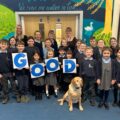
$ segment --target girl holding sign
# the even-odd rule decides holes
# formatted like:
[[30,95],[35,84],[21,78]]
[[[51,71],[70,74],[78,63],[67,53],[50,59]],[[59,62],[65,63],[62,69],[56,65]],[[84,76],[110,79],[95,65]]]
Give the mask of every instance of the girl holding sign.
[[[35,100],[41,100],[42,98],[42,93],[44,82],[44,77],[41,76],[41,77],[32,78],[34,87],[35,87]],[[42,59],[39,52],[37,51],[36,50],[33,56],[33,59],[31,63],[34,64],[43,63]]]
[[[54,96],[57,98],[58,97],[57,86],[57,76],[56,72],[52,72],[50,73],[46,73],[45,79],[46,85],[46,95],[48,99],[50,98],[49,93],[49,85],[54,86],[54,94],[55,92]],[[48,49],[47,55],[48,60],[49,59],[54,57],[54,50],[50,49],[49,51]]]

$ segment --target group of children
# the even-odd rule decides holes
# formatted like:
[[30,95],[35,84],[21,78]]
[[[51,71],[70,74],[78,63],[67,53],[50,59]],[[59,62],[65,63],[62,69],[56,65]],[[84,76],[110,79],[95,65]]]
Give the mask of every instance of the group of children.
[[[19,37],[11,37],[8,43],[5,39],[0,41],[0,82],[2,94],[2,103],[4,104],[8,102],[9,98],[8,80],[11,82],[12,89],[15,93],[17,102],[27,102],[30,100],[28,96],[29,92],[35,95],[35,100],[41,100],[42,98],[43,91],[45,91],[46,96],[49,100],[50,96],[49,86],[53,86],[54,90],[54,95],[57,99],[58,95],[58,89],[64,92],[68,89],[68,86],[73,78],[73,77],[78,76],[83,77],[83,93],[82,98],[84,102],[88,98],[90,103],[93,107],[96,103],[96,95],[100,94],[99,95],[99,102],[98,106],[100,109],[103,105],[107,109],[109,109],[108,100],[110,87],[113,86],[114,90],[114,100],[113,105],[116,105],[120,107],[120,95],[118,96],[119,91],[120,87],[120,49],[117,44],[117,40],[115,38],[111,38],[110,43],[111,47],[105,47],[104,40],[99,40],[97,43],[94,37],[91,37],[90,42],[90,47],[86,46],[86,44],[72,36],[72,29],[69,27],[67,27],[66,32],[66,38],[62,39],[60,47],[58,47],[54,37],[54,31],[49,31],[48,37],[43,43],[41,40],[41,35],[40,31],[35,31],[35,39],[31,36],[26,39]],[[56,72],[48,73],[45,70],[45,76],[37,78],[31,78],[30,73],[30,68],[17,69],[13,69],[12,57],[12,53],[23,53],[27,53],[29,65],[31,64],[42,63],[46,60],[54,57],[58,57],[60,64],[60,70]],[[76,65],[77,69],[77,73],[63,73],[63,59],[76,59],[77,63]]]

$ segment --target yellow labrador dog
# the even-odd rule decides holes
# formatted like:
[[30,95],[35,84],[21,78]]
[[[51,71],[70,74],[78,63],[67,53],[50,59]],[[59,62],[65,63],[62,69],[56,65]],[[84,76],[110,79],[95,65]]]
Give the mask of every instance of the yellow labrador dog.
[[79,110],[82,111],[83,111],[83,108],[81,102],[81,96],[82,92],[81,89],[82,91],[83,82],[82,78],[78,77],[76,77],[72,79],[67,92],[65,93],[62,99],[58,99],[58,103],[59,101],[60,105],[64,105],[63,104],[65,100],[68,101],[69,109],[69,111],[73,111],[73,104],[74,102],[78,102],[79,104]]

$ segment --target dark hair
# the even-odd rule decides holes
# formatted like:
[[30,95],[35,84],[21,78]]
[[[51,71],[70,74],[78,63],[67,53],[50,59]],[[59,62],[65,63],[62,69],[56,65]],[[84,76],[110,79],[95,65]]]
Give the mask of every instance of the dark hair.
[[104,47],[102,51],[102,53],[105,51],[110,51],[111,55],[112,53],[112,49],[109,47]]
[[93,36],[89,38],[91,39],[89,40],[92,40],[96,38]]
[[55,33],[54,30],[49,30],[48,34],[54,34]]
[[66,52],[66,54],[72,54],[73,56],[73,53],[71,49],[68,49]]
[[17,47],[19,45],[24,45],[26,44],[22,41],[18,41],[17,43]]
[[50,38],[46,38],[45,41],[48,41],[48,39],[51,43],[51,39]]
[[37,30],[34,32],[34,34],[35,36],[38,31],[41,35],[42,34],[41,31]]
[[0,43],[3,44],[7,44],[8,46],[8,41],[6,39],[2,39],[1,41],[0,39]]
[[65,31],[66,32],[72,32],[72,28],[71,27],[67,27]]
[[117,39],[115,37],[111,37],[109,43],[110,41],[110,45],[111,45],[111,41],[114,40],[117,42]]
[[16,38],[13,36],[9,38],[9,43],[10,45],[10,41],[13,37],[14,38],[16,42]]
[[34,40],[33,36],[29,36],[28,38],[28,42],[31,38],[32,39]]
[[118,47],[115,52],[116,55],[120,49],[120,47]]
[[59,48],[59,52],[60,50],[64,50],[65,52],[65,47],[64,46],[60,46]]
[[114,37],[112,37],[111,36],[110,41],[113,39],[117,41],[118,40]]

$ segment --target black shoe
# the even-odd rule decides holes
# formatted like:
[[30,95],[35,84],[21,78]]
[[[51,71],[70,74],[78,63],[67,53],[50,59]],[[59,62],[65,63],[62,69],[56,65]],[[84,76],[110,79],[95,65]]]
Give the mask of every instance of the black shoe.
[[118,105],[119,108],[120,106],[120,100],[117,105]]
[[2,104],[7,104],[9,100],[8,96],[6,99],[5,97],[2,101]]
[[117,102],[113,102],[112,105],[114,107],[118,106],[118,103]]
[[108,103],[104,103],[104,106],[106,110],[109,110],[109,106]]
[[98,108],[102,108],[104,104],[105,103],[101,102],[98,104]]
[[91,106],[95,106],[96,104],[97,103],[93,100],[91,100],[89,101]]
[[16,98],[17,103],[20,103],[21,102],[21,98],[20,95],[17,95]]
[[35,98],[35,100],[38,100],[38,95],[36,95]]
[[47,99],[50,99],[50,96],[48,95],[46,95]]
[[58,95],[56,94],[53,95],[55,96],[53,97],[58,98]]
[[42,100],[42,94],[39,94],[38,97],[39,100]]

